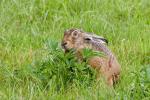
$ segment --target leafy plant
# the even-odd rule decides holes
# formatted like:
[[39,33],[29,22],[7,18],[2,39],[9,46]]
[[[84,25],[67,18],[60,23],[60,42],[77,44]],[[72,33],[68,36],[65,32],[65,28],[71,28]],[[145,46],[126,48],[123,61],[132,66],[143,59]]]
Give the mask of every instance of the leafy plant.
[[[61,48],[58,47],[58,43],[56,42],[52,42],[51,40],[50,44],[52,45],[48,45],[49,54],[47,55],[48,57],[48,59],[41,62],[41,67],[40,65],[37,72],[36,72],[38,76],[43,82],[47,84],[49,80],[53,79],[54,76],[55,78],[55,80],[54,80],[57,87],[63,87],[72,86],[70,85],[76,83],[79,84],[85,84],[85,86],[89,86],[92,82],[93,79],[93,82],[95,78],[94,70],[89,67],[86,62],[79,62],[73,51],[71,51],[65,54],[64,53]],[[91,53],[86,51],[87,54]]]

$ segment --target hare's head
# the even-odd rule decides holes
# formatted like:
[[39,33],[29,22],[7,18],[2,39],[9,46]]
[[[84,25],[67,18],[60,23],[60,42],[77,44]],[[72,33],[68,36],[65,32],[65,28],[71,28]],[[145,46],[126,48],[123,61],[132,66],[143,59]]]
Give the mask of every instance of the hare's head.
[[89,33],[83,31],[79,29],[68,29],[70,30],[66,30],[64,33],[63,39],[61,45],[64,50],[67,51],[70,49],[79,49],[86,48],[87,44],[90,44],[90,41],[95,40],[93,41],[97,41],[103,43],[107,43],[107,40],[105,38],[95,35],[93,35]]

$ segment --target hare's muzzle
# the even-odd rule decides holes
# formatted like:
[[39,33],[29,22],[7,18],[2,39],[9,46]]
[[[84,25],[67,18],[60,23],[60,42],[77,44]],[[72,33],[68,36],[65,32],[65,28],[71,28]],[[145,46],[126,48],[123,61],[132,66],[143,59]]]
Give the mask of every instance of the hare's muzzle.
[[69,52],[68,48],[67,47],[67,43],[66,42],[62,42],[61,45],[65,52],[65,53]]
[[62,42],[61,44],[62,48],[66,50],[67,48],[67,42]]

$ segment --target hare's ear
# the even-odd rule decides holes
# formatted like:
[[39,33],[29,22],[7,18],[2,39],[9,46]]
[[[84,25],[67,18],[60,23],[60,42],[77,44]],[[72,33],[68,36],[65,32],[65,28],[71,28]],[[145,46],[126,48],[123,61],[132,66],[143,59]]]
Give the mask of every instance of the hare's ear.
[[92,39],[92,37],[85,37],[84,40],[89,41],[93,40]]
[[89,43],[94,39],[90,36],[86,36],[85,35],[84,40],[86,43]]
[[108,44],[108,40],[102,37],[94,37],[96,36],[92,37],[93,39],[94,40],[99,42]]

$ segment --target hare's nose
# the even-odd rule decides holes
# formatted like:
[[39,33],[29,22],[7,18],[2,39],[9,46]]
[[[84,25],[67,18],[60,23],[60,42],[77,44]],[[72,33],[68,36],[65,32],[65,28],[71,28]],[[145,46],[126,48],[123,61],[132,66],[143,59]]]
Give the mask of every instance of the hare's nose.
[[63,47],[67,45],[67,42],[62,42],[62,44],[61,44]]

